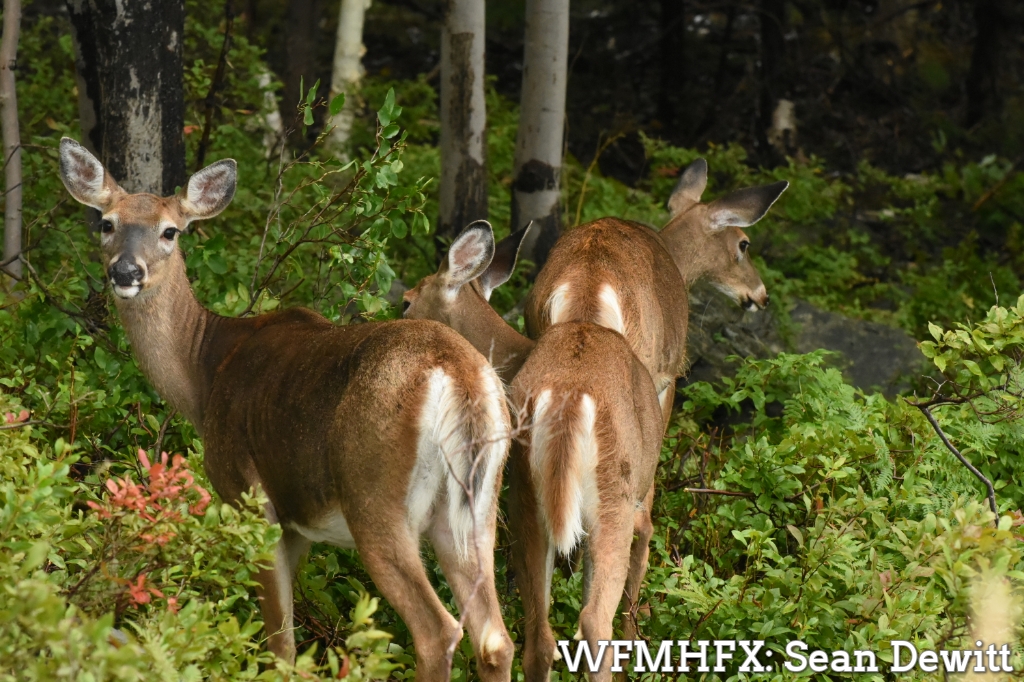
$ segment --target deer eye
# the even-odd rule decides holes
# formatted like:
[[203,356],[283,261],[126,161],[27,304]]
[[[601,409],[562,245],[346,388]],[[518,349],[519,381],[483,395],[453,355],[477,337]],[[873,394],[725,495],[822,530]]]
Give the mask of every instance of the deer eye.
[[169,227],[164,230],[162,236],[165,239],[169,240],[173,240],[178,232],[177,228]]
[[741,253],[746,253],[751,243],[747,240],[742,240],[739,244],[739,249]]
[[403,306],[402,310],[404,315],[407,312],[411,305],[411,302],[408,300],[404,300],[403,302]]
[[103,233],[109,233],[113,231],[114,227],[113,223],[109,220],[103,219],[100,223],[100,231]]

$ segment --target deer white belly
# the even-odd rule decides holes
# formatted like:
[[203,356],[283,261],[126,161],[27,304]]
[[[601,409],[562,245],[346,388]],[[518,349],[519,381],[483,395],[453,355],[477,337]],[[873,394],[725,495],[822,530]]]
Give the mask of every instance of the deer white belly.
[[308,527],[293,523],[289,526],[311,542],[321,542],[347,549],[355,549],[356,545],[346,519],[340,511],[334,510],[317,521],[316,526]]

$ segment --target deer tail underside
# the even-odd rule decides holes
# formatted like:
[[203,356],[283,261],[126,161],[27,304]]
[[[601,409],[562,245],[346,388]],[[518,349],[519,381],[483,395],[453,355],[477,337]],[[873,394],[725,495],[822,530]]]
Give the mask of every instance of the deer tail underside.
[[598,457],[598,445],[595,401],[587,394],[565,395],[553,395],[550,390],[543,390],[533,402],[529,460],[531,476],[551,542],[560,553],[568,555],[596,521],[598,495],[596,477]]
[[[424,476],[415,474],[409,496],[423,501],[409,505],[412,519],[424,518],[435,502],[445,504],[450,529],[460,553],[466,557],[475,532],[480,539],[491,532],[488,516],[496,501],[498,479],[509,450],[510,424],[502,384],[490,366],[486,366],[474,377],[459,382],[439,367],[434,369],[429,377],[427,394],[421,415],[417,468]],[[475,386],[462,385],[475,379]]]

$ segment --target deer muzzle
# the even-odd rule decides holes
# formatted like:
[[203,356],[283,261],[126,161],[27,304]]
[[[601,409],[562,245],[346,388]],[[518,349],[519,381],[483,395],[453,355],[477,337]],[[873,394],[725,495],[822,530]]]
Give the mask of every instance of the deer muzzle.
[[111,265],[108,270],[108,275],[112,283],[115,294],[123,298],[131,298],[138,294],[145,277],[145,271],[132,260],[121,258]]

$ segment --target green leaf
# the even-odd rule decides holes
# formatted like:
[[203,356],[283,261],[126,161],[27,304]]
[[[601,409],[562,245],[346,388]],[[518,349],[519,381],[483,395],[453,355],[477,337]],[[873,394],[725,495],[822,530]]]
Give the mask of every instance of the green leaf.
[[345,93],[340,93],[331,100],[329,104],[329,111],[331,116],[337,116],[343,109],[345,101]]

